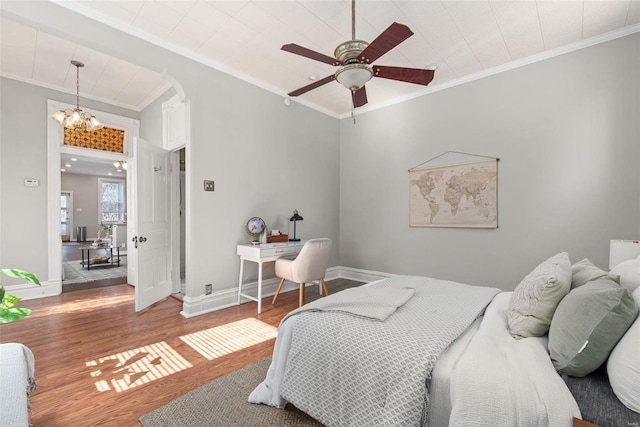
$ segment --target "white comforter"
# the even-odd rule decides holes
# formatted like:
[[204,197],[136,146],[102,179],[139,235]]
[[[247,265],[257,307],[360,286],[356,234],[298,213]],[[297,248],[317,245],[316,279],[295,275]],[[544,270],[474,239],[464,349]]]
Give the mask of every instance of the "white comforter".
[[430,414],[430,426],[517,426],[522,427],[571,426],[573,417],[580,418],[580,412],[573,397],[560,376],[556,373],[548,354],[546,337],[515,339],[508,333],[506,311],[511,292],[498,294],[488,307],[482,320],[472,327],[470,331],[459,339],[441,358],[435,368],[431,385],[432,403]]

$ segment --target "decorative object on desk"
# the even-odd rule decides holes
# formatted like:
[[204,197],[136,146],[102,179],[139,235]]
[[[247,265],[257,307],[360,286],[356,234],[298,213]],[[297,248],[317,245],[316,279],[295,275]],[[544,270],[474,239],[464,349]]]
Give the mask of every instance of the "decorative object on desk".
[[253,217],[248,220],[246,227],[248,233],[255,237],[251,243],[255,245],[260,244],[259,236],[266,230],[266,225],[263,219],[258,217]]
[[414,227],[457,227],[480,228],[497,228],[497,158],[459,152],[449,151],[433,158],[409,170],[409,226]]
[[294,231],[293,238],[288,240],[295,242],[300,241],[300,239],[296,237],[296,223],[303,220],[303,217],[299,215],[298,210],[296,209],[293,214],[289,221],[294,223]]
[[[9,323],[27,316],[31,313],[31,309],[13,307],[18,302],[22,299],[16,296],[6,294],[4,287],[0,284],[0,323]],[[10,277],[25,279],[41,287],[41,284],[35,275],[18,269],[1,269],[0,271],[4,274]]]
[[288,235],[286,234],[277,234],[279,235],[274,235],[268,236],[267,241],[267,243],[284,243],[288,242]]
[[637,258],[640,254],[640,240],[610,240],[610,255],[609,268],[612,269],[622,262],[625,261]]

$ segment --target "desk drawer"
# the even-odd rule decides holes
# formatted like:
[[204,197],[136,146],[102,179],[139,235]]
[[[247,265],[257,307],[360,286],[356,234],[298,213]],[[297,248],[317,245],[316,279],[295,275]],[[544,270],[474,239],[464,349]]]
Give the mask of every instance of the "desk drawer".
[[301,246],[288,246],[290,245],[284,246],[285,245],[278,247],[274,247],[261,249],[261,257],[282,256],[289,256],[298,254],[301,250]]

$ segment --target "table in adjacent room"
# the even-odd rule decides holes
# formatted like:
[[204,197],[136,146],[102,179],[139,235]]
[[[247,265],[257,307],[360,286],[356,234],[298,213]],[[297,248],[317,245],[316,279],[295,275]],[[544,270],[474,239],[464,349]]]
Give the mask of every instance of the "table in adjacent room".
[[[93,265],[93,267],[100,266],[120,266],[120,246],[113,246],[99,247],[91,245],[87,246],[80,246],[81,256],[81,265],[89,271]],[[96,263],[91,260],[91,251],[106,251],[109,255],[109,261],[102,263]],[[85,258],[85,252],[86,254],[86,261]]]

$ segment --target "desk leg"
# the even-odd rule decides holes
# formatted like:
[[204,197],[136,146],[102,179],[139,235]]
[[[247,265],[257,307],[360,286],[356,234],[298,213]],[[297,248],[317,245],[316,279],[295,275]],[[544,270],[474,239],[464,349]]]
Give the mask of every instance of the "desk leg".
[[241,303],[242,284],[243,282],[243,272],[244,258],[241,258],[240,261],[239,279],[238,288],[238,305],[242,304]]
[[258,300],[257,302],[258,308],[257,313],[261,315],[262,291],[262,268],[263,264],[260,260],[258,267],[258,297],[257,295]]
[[87,270],[90,270],[90,265],[91,267],[90,260],[90,249],[87,249]]

